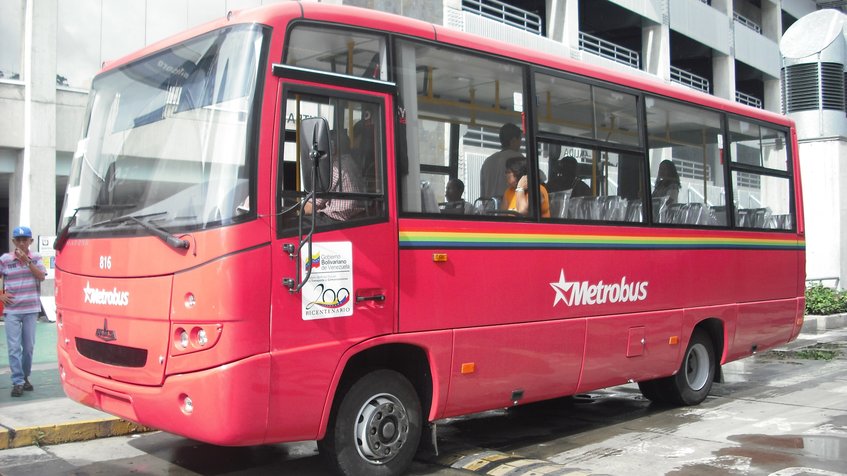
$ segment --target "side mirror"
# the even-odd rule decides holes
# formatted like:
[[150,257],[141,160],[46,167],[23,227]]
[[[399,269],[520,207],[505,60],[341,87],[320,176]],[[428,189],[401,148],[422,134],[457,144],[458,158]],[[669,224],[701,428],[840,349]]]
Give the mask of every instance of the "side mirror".
[[331,152],[329,132],[329,126],[327,120],[321,117],[302,119],[300,127],[301,151],[301,178],[304,189],[308,192],[327,192],[331,186]]

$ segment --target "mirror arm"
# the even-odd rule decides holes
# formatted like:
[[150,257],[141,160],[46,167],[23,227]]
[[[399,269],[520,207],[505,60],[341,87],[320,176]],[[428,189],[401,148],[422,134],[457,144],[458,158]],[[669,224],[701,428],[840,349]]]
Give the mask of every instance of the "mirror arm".
[[[299,292],[309,279],[311,275],[312,269],[311,265],[313,237],[315,230],[316,216],[317,212],[316,195],[316,179],[318,171],[319,154],[317,150],[318,145],[316,140],[310,153],[313,160],[313,171],[311,179],[311,190],[306,197],[301,203],[298,219],[298,234],[300,241],[296,255],[299,258],[302,254],[303,247],[307,244],[307,260],[306,275],[302,276],[301,263],[299,259],[296,260],[297,274],[297,284],[289,287],[289,292],[293,294]],[[310,224],[310,229],[304,238],[303,234],[303,219],[305,204],[311,201],[312,208]]]

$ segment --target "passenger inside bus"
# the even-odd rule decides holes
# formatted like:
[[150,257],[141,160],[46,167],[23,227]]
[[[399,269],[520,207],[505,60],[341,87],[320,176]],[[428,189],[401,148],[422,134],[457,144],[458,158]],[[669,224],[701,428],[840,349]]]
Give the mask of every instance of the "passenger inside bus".
[[680,179],[674,163],[670,160],[663,160],[660,164],[654,189],[652,195],[653,198],[668,197],[666,205],[670,205],[678,202],[678,197],[681,186]]
[[510,123],[506,123],[501,127],[499,136],[502,149],[485,159],[480,171],[480,198],[499,198],[503,197],[502,192],[506,188],[507,184],[503,172],[506,165],[506,161],[511,158],[524,158],[520,152],[522,132],[520,128],[514,124]]
[[[528,215],[530,212],[530,204],[529,183],[527,159],[522,157],[512,157],[506,161],[504,178],[507,184],[503,197],[502,209],[515,212],[522,215]],[[539,185],[538,189],[540,194],[541,210],[541,216],[549,218],[550,214],[549,200],[548,193],[545,186]]]
[[560,179],[564,185],[565,183],[564,190],[571,190],[570,197],[579,197],[592,195],[590,187],[581,180],[579,178],[577,174],[578,164],[577,159],[571,156],[566,156],[559,161],[559,166],[561,167],[562,175]]
[[447,182],[445,194],[446,201],[438,205],[442,214],[473,214],[474,209],[473,205],[464,200],[462,196],[464,192],[465,186],[463,181],[457,178],[452,178]]
[[[347,153],[339,154],[339,138],[344,142],[347,138],[346,132],[339,134],[333,130],[330,134],[330,141],[332,150],[331,169],[331,179],[328,193],[355,193],[362,192],[362,173],[353,157]],[[364,205],[360,201],[355,200],[327,197],[319,192],[315,202],[315,211],[310,200],[306,202],[303,209],[305,215],[314,215],[318,225],[330,224],[355,218],[362,215],[366,212]],[[350,150],[345,145],[341,150]]]

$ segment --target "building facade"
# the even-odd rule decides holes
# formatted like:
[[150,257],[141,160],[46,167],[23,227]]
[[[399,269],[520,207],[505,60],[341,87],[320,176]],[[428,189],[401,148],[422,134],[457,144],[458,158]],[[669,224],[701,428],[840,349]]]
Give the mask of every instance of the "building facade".
[[[322,0],[326,3],[346,4],[391,12],[593,63],[660,78],[725,98],[778,112],[782,110],[780,39],[793,22],[823,6],[841,8],[842,2],[816,2],[812,0],[446,0],[437,3],[410,0]],[[225,15],[228,11],[288,0],[5,0],[0,3],[0,236],[9,247],[9,230],[18,224],[30,225],[36,235],[55,235],[71,162],[81,130],[91,79],[103,64],[180,31]]]

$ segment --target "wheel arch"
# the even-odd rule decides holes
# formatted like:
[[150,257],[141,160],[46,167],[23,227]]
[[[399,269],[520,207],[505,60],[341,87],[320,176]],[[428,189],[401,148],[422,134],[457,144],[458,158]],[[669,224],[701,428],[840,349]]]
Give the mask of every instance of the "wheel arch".
[[434,386],[433,369],[426,349],[418,345],[400,342],[385,342],[361,348],[351,349],[346,358],[341,361],[331,388],[326,400],[317,439],[321,439],[326,435],[327,426],[335,413],[340,397],[361,377],[375,370],[386,369],[397,371],[408,379],[417,392],[424,418],[429,415],[433,402]]
[[713,349],[715,370],[713,381],[718,382],[722,381],[721,363],[725,348],[726,341],[725,326],[723,321],[719,318],[711,317],[702,320],[696,324],[692,330],[692,335],[698,330],[704,331],[709,337],[713,345]]

